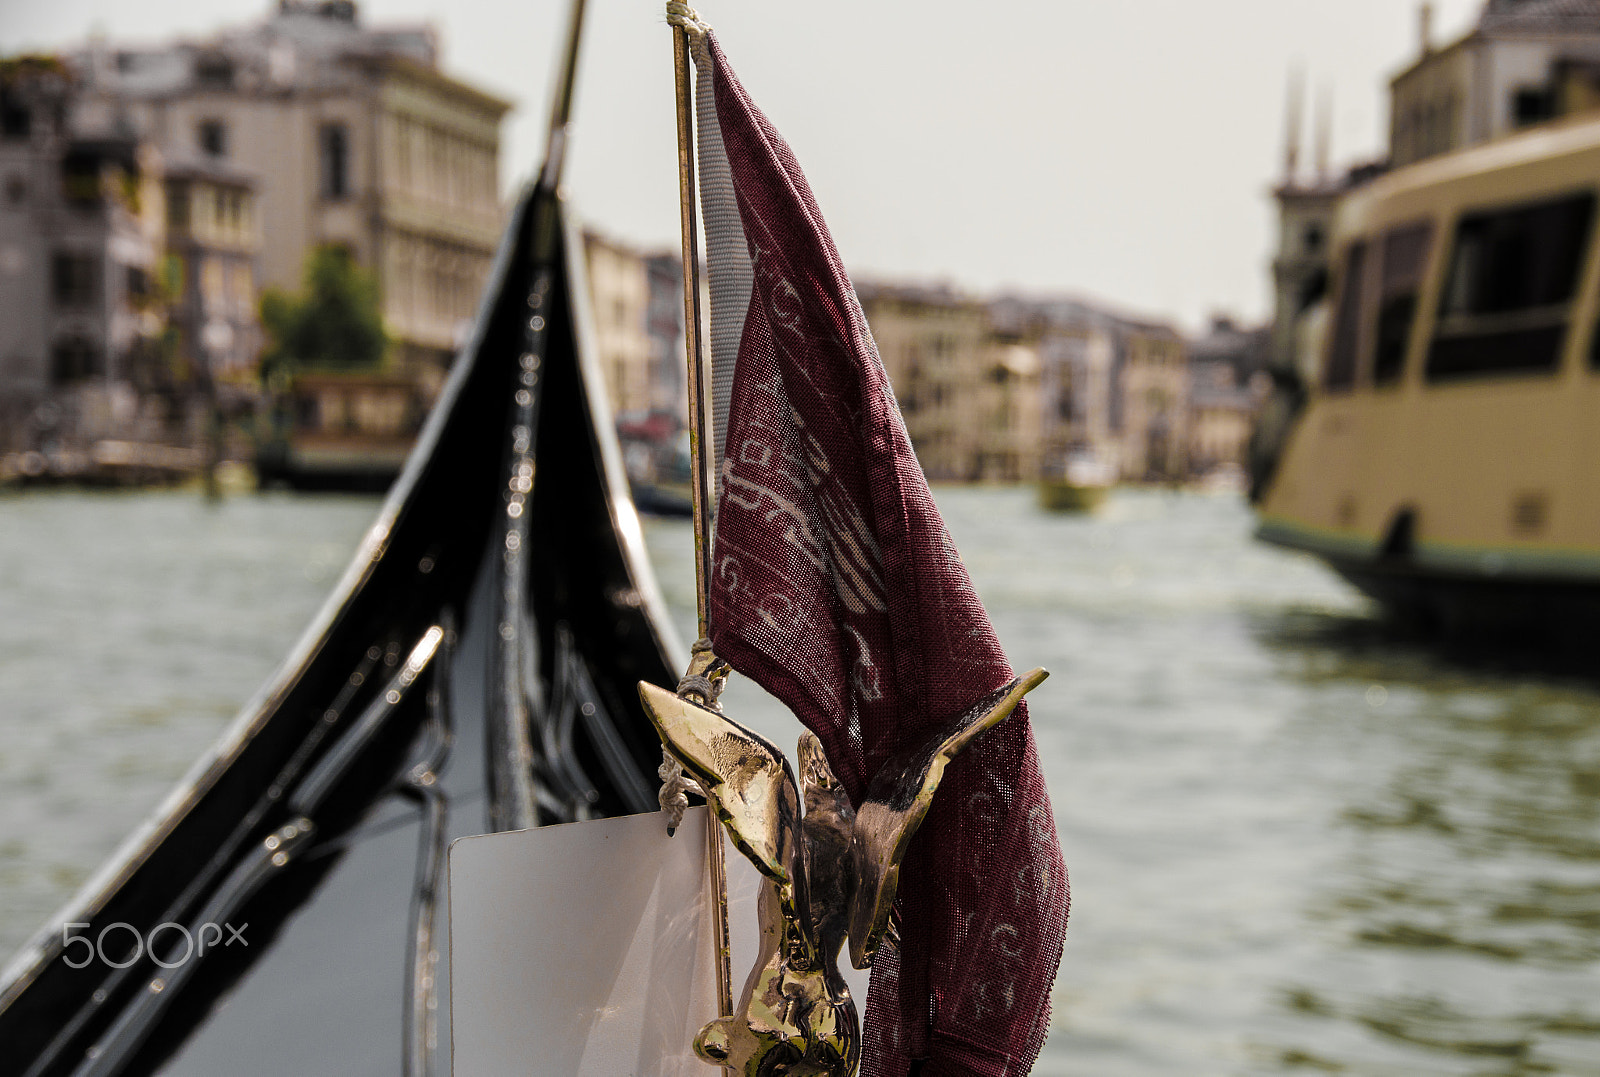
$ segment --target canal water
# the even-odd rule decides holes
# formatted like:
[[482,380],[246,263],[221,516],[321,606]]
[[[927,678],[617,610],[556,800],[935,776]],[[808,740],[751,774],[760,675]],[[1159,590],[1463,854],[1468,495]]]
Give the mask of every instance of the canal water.
[[[1032,713],[1072,877],[1073,913],[1040,1075],[1354,1074],[1373,1075],[1600,1074],[1600,680],[1499,659],[1454,657],[1381,628],[1366,604],[1316,563],[1252,543],[1248,510],[1233,498],[1146,491],[1119,492],[1095,517],[1044,516],[1024,490],[950,488],[936,494],[1015,665],[1051,668]],[[150,809],[276,666],[334,582],[379,503],[365,498],[241,497],[211,508],[191,494],[47,494],[0,499],[0,952],[8,953],[54,910]],[[692,540],[684,523],[657,521],[646,527],[662,585],[686,639],[693,625]],[[798,727],[747,683],[730,691],[729,710],[789,745]]]

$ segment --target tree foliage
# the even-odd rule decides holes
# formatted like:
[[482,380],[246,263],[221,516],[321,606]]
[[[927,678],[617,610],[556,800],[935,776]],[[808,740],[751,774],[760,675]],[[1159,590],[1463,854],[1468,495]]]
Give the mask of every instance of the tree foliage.
[[303,296],[292,296],[278,289],[267,289],[260,300],[260,318],[269,342],[262,359],[262,376],[301,367],[352,370],[375,367],[382,361],[387,341],[383,326],[378,289],[374,276],[357,266],[346,248],[325,244],[309,253],[306,264]]

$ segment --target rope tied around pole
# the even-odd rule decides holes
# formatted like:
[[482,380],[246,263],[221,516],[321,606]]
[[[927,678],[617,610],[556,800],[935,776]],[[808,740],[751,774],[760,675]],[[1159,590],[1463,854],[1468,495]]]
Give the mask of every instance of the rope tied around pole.
[[707,708],[721,713],[722,708],[719,701],[730,670],[726,662],[715,656],[710,639],[702,637],[693,646],[690,667],[677,685],[676,692],[681,698],[698,697],[698,701]]
[[712,28],[701,19],[696,11],[680,0],[666,0],[666,16],[669,24],[684,30],[693,42],[698,42]]

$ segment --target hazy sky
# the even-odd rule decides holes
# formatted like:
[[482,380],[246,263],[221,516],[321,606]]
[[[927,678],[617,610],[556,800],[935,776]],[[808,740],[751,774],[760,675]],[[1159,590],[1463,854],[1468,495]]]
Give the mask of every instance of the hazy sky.
[[[1379,154],[1385,140],[1387,79],[1417,53],[1417,5],[1411,0],[922,0],[706,0],[699,6],[753,97],[795,147],[852,275],[948,280],[976,290],[1071,291],[1197,327],[1213,309],[1265,317],[1272,218],[1268,189],[1281,173],[1285,89],[1291,68],[1304,68],[1311,96],[1332,91],[1334,161]],[[590,0],[568,188],[575,205],[593,224],[617,237],[671,246],[677,228],[670,47],[661,0]],[[441,32],[446,70],[519,102],[505,129],[502,181],[508,192],[535,167],[542,145],[554,52],[565,18],[566,0],[363,0],[367,23],[431,21]],[[68,44],[99,28],[118,41],[204,36],[219,27],[264,16],[272,0],[0,0],[0,53]],[[1435,39],[1458,35],[1475,19],[1481,0],[1436,0]]]

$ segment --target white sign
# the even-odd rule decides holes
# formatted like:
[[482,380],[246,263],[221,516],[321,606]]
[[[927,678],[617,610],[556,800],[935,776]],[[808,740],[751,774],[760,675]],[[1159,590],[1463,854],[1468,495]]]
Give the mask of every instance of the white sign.
[[700,1028],[717,1014],[704,836],[705,808],[693,808],[674,837],[667,837],[660,813],[465,838],[452,843],[449,865],[452,1068],[456,1077],[528,1074],[568,1077],[716,1077],[718,1070],[694,1056],[690,1046]]

